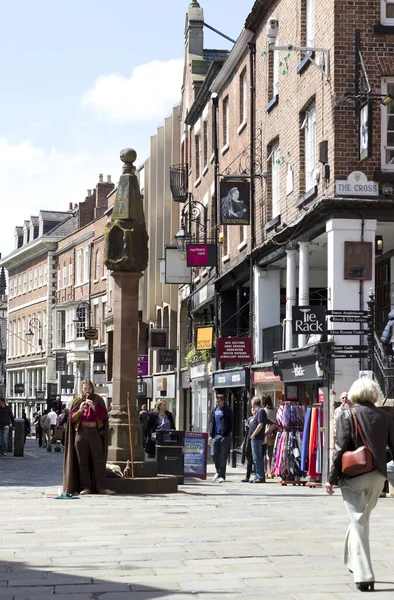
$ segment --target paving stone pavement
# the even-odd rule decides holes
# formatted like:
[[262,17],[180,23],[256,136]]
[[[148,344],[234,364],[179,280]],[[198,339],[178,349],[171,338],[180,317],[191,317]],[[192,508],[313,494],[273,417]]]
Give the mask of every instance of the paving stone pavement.
[[[73,500],[57,500],[53,498],[61,484],[63,454],[51,454],[37,448],[33,440],[28,440],[26,458],[9,457],[0,460],[0,600],[46,600],[55,596],[59,600],[149,600],[153,599],[198,600],[273,598],[288,600],[350,600],[360,597],[349,574],[341,562],[347,519],[339,492],[329,498],[322,490],[280,485],[273,481],[259,486],[240,483],[243,471],[231,469],[224,485],[187,479],[177,495],[126,497],[87,496]],[[394,549],[393,526],[394,498],[380,499],[372,518],[371,543],[379,599],[394,599]]]

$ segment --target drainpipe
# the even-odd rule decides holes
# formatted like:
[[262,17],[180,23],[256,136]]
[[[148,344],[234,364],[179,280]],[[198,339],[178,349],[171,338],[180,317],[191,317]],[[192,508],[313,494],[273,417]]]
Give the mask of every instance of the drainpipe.
[[[255,245],[255,215],[254,211],[255,189],[254,173],[255,153],[255,65],[256,47],[255,42],[248,42],[249,51],[250,93],[250,99],[249,103],[250,113],[249,119],[250,125],[250,163],[249,167],[250,171],[250,247],[251,256]],[[254,283],[253,260],[252,255],[249,260],[249,283],[250,287],[249,300],[249,329],[252,340],[252,349],[251,366],[255,361],[255,346],[254,323]],[[250,372],[249,385],[249,398],[253,397],[253,385],[251,373]]]
[[[216,281],[219,276],[219,261],[218,234],[218,185],[219,163],[218,140],[218,125],[217,121],[218,105],[218,94],[213,93],[211,97],[212,103],[213,129],[213,143],[214,165],[214,183],[213,206],[212,214],[214,230],[214,241],[216,249],[216,263],[215,267],[216,275]],[[215,281],[214,310],[214,324],[215,346],[220,335],[219,304],[219,300]],[[216,364],[216,369],[220,368],[220,364]]]
[[[88,310],[87,327],[90,328],[91,326],[91,291],[92,269],[93,247],[93,241],[89,245],[89,254],[88,259],[89,263],[88,286]],[[87,379],[91,379],[91,341],[89,338],[88,343],[88,375]]]

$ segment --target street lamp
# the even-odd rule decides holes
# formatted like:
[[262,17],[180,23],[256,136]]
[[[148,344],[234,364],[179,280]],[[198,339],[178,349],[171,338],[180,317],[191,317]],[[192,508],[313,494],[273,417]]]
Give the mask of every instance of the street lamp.
[[35,332],[31,329],[38,329],[39,337],[38,341],[38,345],[41,347],[42,346],[41,331],[41,323],[39,319],[35,317],[31,318],[33,319],[30,319],[28,324],[29,328],[25,335],[31,337],[35,336]]
[[[198,201],[193,199],[192,194],[189,194],[189,198],[188,200],[182,209],[181,214],[181,223],[180,230],[175,234],[174,238],[179,251],[185,253],[187,244],[192,243],[193,236],[190,230],[193,222],[197,230],[197,242],[198,240],[200,230],[204,237],[205,244],[207,240],[207,223],[208,207]],[[201,214],[203,217],[203,223],[200,222]]]
[[191,242],[192,241],[192,237],[191,233],[187,231],[184,223],[182,219],[180,230],[174,236],[179,252],[185,252],[187,244]]

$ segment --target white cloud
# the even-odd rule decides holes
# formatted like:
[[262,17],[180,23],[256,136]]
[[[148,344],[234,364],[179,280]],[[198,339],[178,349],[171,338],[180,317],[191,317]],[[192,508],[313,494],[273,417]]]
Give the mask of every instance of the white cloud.
[[146,120],[155,120],[168,114],[169,110],[180,101],[183,65],[183,59],[173,59],[168,61],[154,61],[135,67],[130,79],[116,73],[100,76],[92,88],[85,92],[81,100],[82,106],[91,109],[112,122],[123,123],[127,121]]
[[112,181],[116,182],[121,169],[119,158],[109,150],[108,154],[104,156],[97,152],[94,157],[84,150],[68,153],[60,152],[54,147],[48,150],[36,146],[29,140],[24,140],[18,143],[12,143],[0,137],[0,174],[1,188],[0,251],[4,257],[14,249],[14,230],[17,225],[21,225],[33,215],[37,216],[40,210],[68,211],[70,202],[76,204],[84,200],[87,188],[92,188],[97,184],[99,172],[112,173]]

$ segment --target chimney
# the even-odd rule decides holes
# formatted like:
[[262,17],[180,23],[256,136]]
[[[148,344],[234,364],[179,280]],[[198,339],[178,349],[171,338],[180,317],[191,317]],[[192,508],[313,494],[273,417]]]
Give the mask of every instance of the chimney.
[[72,202],[69,202],[69,210],[72,210],[73,206]]
[[107,175],[107,183],[112,183],[111,179],[111,175]]
[[92,191],[93,190],[89,189],[87,191],[87,197],[90,197],[92,195]]
[[186,17],[185,34],[186,43],[188,47],[187,51],[189,55],[194,55],[203,58],[203,44],[204,46],[203,33],[204,17],[203,10],[200,6],[197,0],[191,0]]
[[75,204],[74,205],[74,209],[77,209],[77,206],[79,205]]
[[99,174],[99,183],[103,183],[103,174]]
[[96,187],[96,195],[95,218],[96,218],[103,214],[107,210],[108,206],[108,196],[113,190],[115,186],[111,181],[111,175],[107,176],[107,182],[103,182],[103,175],[100,174],[98,183]]

